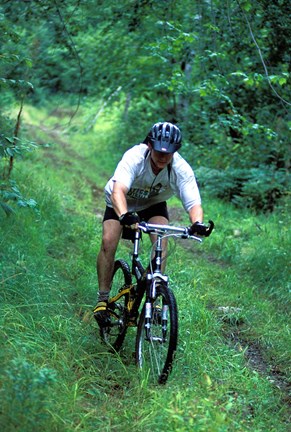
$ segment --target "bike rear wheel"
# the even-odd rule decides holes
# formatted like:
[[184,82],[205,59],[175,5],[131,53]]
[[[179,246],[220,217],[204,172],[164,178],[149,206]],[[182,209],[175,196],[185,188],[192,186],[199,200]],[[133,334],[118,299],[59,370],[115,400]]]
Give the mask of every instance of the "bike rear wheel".
[[110,294],[111,296],[108,305],[108,309],[110,316],[110,325],[100,328],[100,333],[101,337],[106,344],[115,351],[119,351],[123,343],[126,334],[128,317],[127,314],[127,306],[129,299],[129,294],[127,293],[121,296],[118,300],[112,301],[113,298],[119,294],[122,290],[131,285],[132,278],[129,266],[125,260],[117,260],[114,264],[114,269],[111,283]]
[[143,306],[138,325],[136,341],[136,361],[137,365],[148,373],[151,378],[161,384],[165,383],[171,371],[175,353],[177,348],[178,328],[178,314],[176,301],[173,292],[166,286],[162,284],[156,287],[156,298],[151,303],[151,319],[146,319],[146,304]]

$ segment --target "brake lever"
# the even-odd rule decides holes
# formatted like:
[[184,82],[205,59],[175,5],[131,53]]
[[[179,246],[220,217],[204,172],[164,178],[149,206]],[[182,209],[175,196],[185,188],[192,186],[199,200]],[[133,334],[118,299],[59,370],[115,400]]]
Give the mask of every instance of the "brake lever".
[[138,229],[139,229],[145,233],[149,232],[148,231],[147,223],[143,221],[144,222],[140,222],[138,225]]

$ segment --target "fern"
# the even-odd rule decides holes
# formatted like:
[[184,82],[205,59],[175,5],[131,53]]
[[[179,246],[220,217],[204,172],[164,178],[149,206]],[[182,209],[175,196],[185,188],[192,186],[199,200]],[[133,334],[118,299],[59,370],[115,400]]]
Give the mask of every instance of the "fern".
[[261,167],[246,169],[231,169],[223,170],[210,169],[203,167],[199,168],[196,172],[201,187],[207,191],[211,195],[232,203],[238,207],[246,207],[258,211],[272,211],[279,200],[283,195],[287,194],[288,189],[289,179],[287,172],[283,169],[278,170],[269,166],[259,166]]

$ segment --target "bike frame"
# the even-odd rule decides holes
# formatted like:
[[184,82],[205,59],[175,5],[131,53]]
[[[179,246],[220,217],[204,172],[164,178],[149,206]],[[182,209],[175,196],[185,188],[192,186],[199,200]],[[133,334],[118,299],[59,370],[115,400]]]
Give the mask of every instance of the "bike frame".
[[[101,336],[114,350],[119,351],[124,340],[128,327],[137,327],[135,351],[135,358],[138,366],[148,368],[158,377],[158,383],[165,383],[171,370],[174,357],[177,348],[178,328],[178,310],[176,300],[173,292],[169,286],[168,276],[163,273],[162,264],[164,244],[163,240],[168,237],[190,238],[202,242],[202,238],[190,235],[188,228],[154,224],[142,222],[138,224],[138,228],[133,234],[133,251],[130,268],[125,260],[116,260],[112,280],[114,284],[114,297],[109,299],[108,307],[112,320],[109,325],[100,328]],[[143,233],[155,236],[151,250],[149,267],[145,268],[142,263],[139,254],[140,243]],[[212,231],[214,224],[210,223],[209,234]],[[134,278],[133,282],[130,272]]]
[[[133,252],[131,262],[131,268],[125,260],[116,260],[112,277],[112,287],[114,287],[114,297],[109,298],[108,307],[110,314],[110,323],[106,326],[100,328],[101,338],[114,350],[119,351],[122,346],[128,327],[137,327],[135,346],[135,359],[140,368],[148,368],[158,379],[158,383],[165,383],[171,370],[177,346],[178,330],[178,310],[175,296],[169,285],[168,276],[163,273],[162,263],[165,246],[164,239],[171,236],[183,238],[190,238],[200,242],[201,238],[189,235],[189,229],[175,226],[153,224],[141,222],[133,234]],[[142,263],[139,254],[140,243],[143,233],[153,235],[149,266],[145,268]]]
[[[187,228],[177,227],[167,225],[151,224],[142,222],[138,225],[133,242],[133,251],[131,263],[131,272],[136,280],[136,284],[134,281],[130,286],[126,285],[120,290],[118,294],[110,299],[110,303],[116,302],[124,295],[129,294],[129,300],[127,304],[127,308],[129,315],[129,321],[136,318],[140,306],[146,291],[146,301],[148,301],[155,298],[155,288],[157,282],[161,282],[164,286],[168,287],[168,276],[163,274],[161,269],[162,261],[162,254],[163,250],[162,245],[162,240],[165,235],[172,236],[170,235],[187,238],[191,238],[199,242],[203,242],[201,238],[194,236],[189,236],[187,232]],[[150,234],[155,234],[157,237],[156,244],[154,250],[154,257],[148,267],[145,269],[139,257],[139,247],[143,232]],[[150,270],[153,265],[152,272]]]
[[[198,242],[202,242],[201,238],[194,236],[189,236],[187,232],[187,228],[177,227],[166,225],[144,223],[140,223],[138,229],[135,233],[135,237],[133,241],[133,245],[132,266],[131,271],[136,280],[136,284],[133,283],[130,287],[126,287],[112,300],[115,301],[128,292],[130,296],[130,300],[128,304],[128,310],[131,316],[135,316],[137,313],[143,298],[145,291],[147,291],[147,300],[155,298],[155,288],[157,281],[162,282],[167,288],[168,284],[168,276],[162,273],[162,255],[163,249],[162,244],[163,236],[167,235],[177,235],[180,237],[190,237]],[[153,266],[152,272],[150,271],[151,263],[146,270],[139,257],[139,248],[142,235],[142,231],[151,234],[155,234],[157,238],[154,250],[154,257],[151,262]]]

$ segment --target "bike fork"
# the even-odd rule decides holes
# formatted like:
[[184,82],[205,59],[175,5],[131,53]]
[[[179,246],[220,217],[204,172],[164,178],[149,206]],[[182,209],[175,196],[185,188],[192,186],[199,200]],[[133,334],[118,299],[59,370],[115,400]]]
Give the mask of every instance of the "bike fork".
[[[156,312],[153,307],[156,296],[156,282],[157,281],[153,280],[150,285],[148,294],[146,299],[145,308],[145,324],[144,322],[145,330],[145,339],[149,341],[153,336],[151,333],[152,322],[154,318],[154,313]],[[160,321],[162,332],[162,338],[158,337],[158,339],[162,342],[166,341],[168,321],[168,313],[169,309],[168,305],[163,302],[161,310],[161,323]]]
[[152,304],[149,298],[146,302],[145,305],[145,335],[146,340],[150,340],[151,321],[152,317]]
[[167,341],[166,340],[167,329],[168,317],[168,312],[169,308],[167,304],[163,304],[162,311],[162,332],[163,342]]

